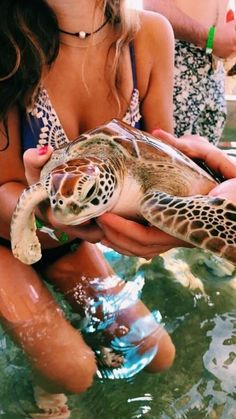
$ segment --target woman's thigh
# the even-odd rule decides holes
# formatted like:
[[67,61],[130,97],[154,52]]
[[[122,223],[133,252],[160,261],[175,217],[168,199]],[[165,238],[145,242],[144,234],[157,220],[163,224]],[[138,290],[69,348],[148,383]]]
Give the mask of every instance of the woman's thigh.
[[34,367],[46,378],[60,389],[75,392],[81,392],[91,385],[93,376],[97,370],[93,352],[85,343],[81,336],[80,332],[73,328],[69,322],[65,319],[62,311],[43,282],[31,267],[23,264],[14,258],[10,250],[0,245],[0,319],[4,328],[23,349],[29,357]]

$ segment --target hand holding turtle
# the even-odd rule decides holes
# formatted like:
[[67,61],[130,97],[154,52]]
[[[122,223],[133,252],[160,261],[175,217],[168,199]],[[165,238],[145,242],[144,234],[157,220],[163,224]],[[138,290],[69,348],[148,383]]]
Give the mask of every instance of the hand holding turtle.
[[133,221],[131,221],[114,214],[107,213],[99,216],[97,222],[104,232],[105,237],[102,241],[103,244],[114,249],[116,251],[128,256],[136,256],[143,257],[147,259],[150,259],[174,247],[188,247],[192,246],[152,226],[145,226]]
[[51,146],[44,146],[46,147],[35,148],[31,148],[25,151],[23,156],[23,160],[25,169],[25,175],[29,186],[35,183],[39,180],[42,167],[43,167],[50,157],[53,151],[53,147]]
[[164,142],[176,148],[191,158],[201,159],[208,166],[213,170],[223,175],[226,180],[212,189],[209,193],[210,196],[218,196],[229,200],[234,203],[236,203],[236,162],[231,157],[221,150],[210,143],[203,137],[196,135],[187,135],[177,138],[167,132],[158,129],[153,132],[153,135],[157,136]]
[[[114,214],[107,213],[98,218],[98,222],[106,235],[102,242],[106,245],[123,254],[141,256],[147,258],[151,258],[171,248],[180,246],[189,247],[190,245],[167,234],[151,226],[144,226],[132,221],[124,219]],[[232,202],[236,203],[236,196],[235,192],[236,182],[236,165],[230,157],[222,151],[208,142],[208,140],[197,135],[186,135],[178,139],[163,130],[157,129],[152,134],[160,139],[164,142],[176,148],[191,158],[195,158],[203,160],[211,169],[223,175],[226,181],[218,185],[208,193],[211,196],[217,196],[228,199]]]

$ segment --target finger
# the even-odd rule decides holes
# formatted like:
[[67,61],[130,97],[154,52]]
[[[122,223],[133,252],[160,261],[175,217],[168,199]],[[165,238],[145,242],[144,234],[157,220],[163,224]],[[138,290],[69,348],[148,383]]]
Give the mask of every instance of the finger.
[[[153,132],[159,135],[158,136],[161,140],[173,146],[191,158],[197,158],[202,160],[212,169],[217,172],[221,173],[225,178],[229,178],[236,177],[236,164],[231,157],[221,150],[211,144],[202,137],[194,136],[185,136],[180,138],[176,138],[170,134],[158,129]],[[197,138],[201,140],[199,142]]]
[[[144,246],[151,245],[168,245],[176,243],[180,245],[182,244],[182,241],[175,238],[152,226],[144,226],[136,222],[128,220],[115,214],[107,213],[98,217],[97,221],[98,225],[102,228],[105,233],[107,237],[112,234],[116,234],[116,238],[120,240],[126,236],[131,240]],[[115,242],[115,238],[111,241]]]
[[138,241],[134,239],[132,233],[131,235],[132,237],[130,239],[130,228],[127,233],[126,230],[122,230],[120,233],[110,227],[109,228],[105,227],[104,230],[105,235],[105,239],[113,249],[121,253],[128,255],[132,255],[146,257],[152,257],[174,246],[182,244],[180,241],[168,235],[167,244],[160,244],[159,235],[157,236],[154,244],[144,243],[144,240]]
[[209,142],[207,138],[196,134],[186,134],[182,135],[179,139],[187,141],[191,140],[195,142],[202,142],[208,144],[209,144]]
[[136,255],[127,250],[120,247],[112,243],[108,240],[106,239],[102,239],[101,242],[103,245],[107,247],[112,249],[118,253],[122,254],[126,256],[132,257],[136,256]]
[[172,134],[167,132],[163,130],[158,128],[159,129],[155,129],[152,131],[152,135],[164,142],[168,144],[174,146],[172,147],[177,147],[177,138],[173,135]]
[[44,153],[42,154],[38,154],[40,149],[34,148],[29,149],[24,152],[23,158],[25,169],[25,173],[28,183],[31,184],[37,182],[39,179],[41,170],[44,165],[48,160],[52,153],[53,149],[51,146],[44,148]]
[[236,204],[236,196],[235,192],[236,188],[236,179],[230,179],[218,185],[212,190],[210,191],[209,195],[212,196],[217,196],[228,200]]
[[179,138],[177,138],[171,134],[160,129],[154,130],[153,134],[162,141],[176,148],[180,151],[187,155],[191,158],[203,158],[206,154],[206,150],[211,150],[212,147],[206,138],[196,135],[185,135]]
[[98,226],[92,225],[91,226],[81,227],[74,227],[73,232],[74,236],[75,234],[79,239],[87,241],[91,243],[95,243],[99,242],[103,239],[104,235],[104,233]]

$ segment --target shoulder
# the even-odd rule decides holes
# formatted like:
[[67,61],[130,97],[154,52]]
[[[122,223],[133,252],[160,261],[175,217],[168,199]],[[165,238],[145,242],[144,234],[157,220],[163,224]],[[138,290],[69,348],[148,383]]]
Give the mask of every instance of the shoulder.
[[152,46],[157,48],[162,46],[164,41],[164,45],[169,42],[174,42],[174,36],[172,27],[169,21],[162,15],[158,13],[154,12],[146,11],[141,11],[140,14],[140,29],[138,33],[137,32],[137,37],[144,41],[146,43],[146,47],[150,43],[154,43]]
[[144,12],[140,12],[140,27],[134,39],[135,51],[137,58],[137,62],[140,58],[140,71],[145,71],[146,70],[151,74],[152,69],[160,68],[160,62],[164,63],[171,64],[174,56],[174,35],[170,22],[163,16],[154,12],[142,11]]
[[135,48],[137,56],[142,56],[143,60],[145,59],[147,64],[149,62],[151,66],[156,65],[156,63],[165,58],[165,57],[174,56],[174,35],[171,24],[169,22],[165,17],[157,13],[144,11],[145,12],[140,12],[140,27],[136,35],[134,40]]
[[[168,99],[170,94],[165,92],[171,92],[171,101],[172,99],[172,86],[174,66],[174,37],[172,27],[166,18],[159,14],[151,12],[140,12],[140,28],[134,40],[138,87],[140,94],[141,103],[149,97],[149,103],[152,102],[151,108],[155,107],[160,108],[160,103],[163,103],[163,96]],[[144,113],[144,106],[142,106],[142,113]]]

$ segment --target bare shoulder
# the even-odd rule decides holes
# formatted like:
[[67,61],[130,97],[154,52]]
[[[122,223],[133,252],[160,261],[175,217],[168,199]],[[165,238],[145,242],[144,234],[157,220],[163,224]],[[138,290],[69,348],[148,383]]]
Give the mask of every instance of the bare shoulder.
[[150,45],[154,48],[162,48],[166,45],[170,44],[174,42],[174,36],[172,27],[168,20],[162,15],[158,13],[154,12],[146,11],[141,11],[140,14],[140,23],[141,23],[139,32],[137,35],[141,41],[145,42],[146,46]]
[[167,77],[171,78],[174,75],[170,74],[172,69],[174,56],[174,36],[172,28],[168,20],[163,16],[157,13],[145,11],[140,12],[140,28],[134,39],[136,59],[137,73],[143,75],[137,79],[141,98],[144,98],[149,89],[150,83],[150,77],[155,74],[159,84]]

